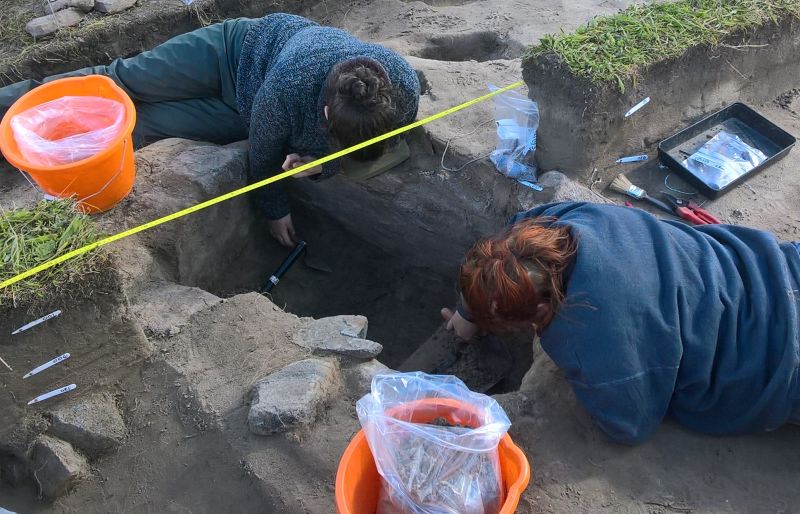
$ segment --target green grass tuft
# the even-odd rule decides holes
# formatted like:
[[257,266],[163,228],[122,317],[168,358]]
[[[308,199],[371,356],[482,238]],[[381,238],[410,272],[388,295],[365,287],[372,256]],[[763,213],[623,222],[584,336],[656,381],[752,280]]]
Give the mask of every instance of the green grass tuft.
[[[96,241],[102,236],[90,217],[77,209],[73,200],[41,201],[30,209],[17,209],[0,211],[0,281],[4,281],[58,256]],[[67,288],[75,286],[88,275],[98,272],[106,262],[98,251],[71,260],[0,290],[0,305],[45,301],[61,296]]]
[[534,58],[547,53],[556,53],[573,73],[597,83],[614,83],[624,92],[626,80],[634,79],[643,68],[662,60],[681,56],[689,48],[698,45],[716,45],[729,35],[790,16],[800,19],[800,0],[683,0],[676,2],[632,6],[616,15],[598,18],[572,33],[546,36],[528,52],[528,58]]

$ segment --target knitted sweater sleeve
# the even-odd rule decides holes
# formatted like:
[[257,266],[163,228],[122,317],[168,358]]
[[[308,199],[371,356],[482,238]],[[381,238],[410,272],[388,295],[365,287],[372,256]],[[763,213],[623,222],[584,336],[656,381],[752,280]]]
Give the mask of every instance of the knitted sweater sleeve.
[[[275,175],[282,172],[282,166],[288,145],[291,119],[284,102],[276,95],[272,93],[273,89],[268,79],[256,95],[253,105],[249,137],[250,153],[249,181],[252,183]],[[254,191],[256,204],[268,218],[274,220],[282,218],[290,213],[288,194],[279,181]]]

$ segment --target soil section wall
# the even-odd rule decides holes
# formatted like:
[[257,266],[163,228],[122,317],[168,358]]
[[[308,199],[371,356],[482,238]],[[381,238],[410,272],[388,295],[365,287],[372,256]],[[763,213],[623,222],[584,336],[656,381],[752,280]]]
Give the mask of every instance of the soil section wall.
[[[621,171],[614,163],[619,156],[650,152],[658,141],[699,118],[735,101],[754,104],[768,100],[793,87],[797,80],[800,63],[800,22],[788,19],[732,36],[716,47],[699,46],[692,48],[679,58],[658,63],[646,69],[636,81],[627,83],[624,94],[613,84],[598,84],[574,75],[554,53],[523,61],[523,74],[530,91],[530,97],[539,103],[540,123],[538,134],[537,158],[543,170],[557,169],[575,178],[588,181],[596,166],[604,183]],[[652,102],[628,119],[623,114],[648,95]]]

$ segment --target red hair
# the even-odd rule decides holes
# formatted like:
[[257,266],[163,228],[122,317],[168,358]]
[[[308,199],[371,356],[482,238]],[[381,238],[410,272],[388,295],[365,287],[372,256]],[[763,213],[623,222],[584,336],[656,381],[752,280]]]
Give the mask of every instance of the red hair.
[[470,312],[474,322],[485,329],[500,329],[506,324],[523,322],[534,324],[540,333],[551,322],[565,297],[564,272],[577,250],[577,243],[568,226],[552,224],[553,218],[521,221],[497,236],[477,242],[467,254],[460,268],[460,284],[463,300]]

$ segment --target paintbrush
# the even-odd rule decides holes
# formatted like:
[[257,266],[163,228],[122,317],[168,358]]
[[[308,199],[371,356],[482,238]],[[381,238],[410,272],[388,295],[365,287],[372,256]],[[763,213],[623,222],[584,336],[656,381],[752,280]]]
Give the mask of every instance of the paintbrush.
[[649,196],[645,190],[635,185],[623,174],[619,174],[613,181],[610,186],[611,189],[617,192],[628,196],[637,200],[644,200],[648,202],[652,205],[670,214],[674,215],[674,210],[667,205],[667,204]]

